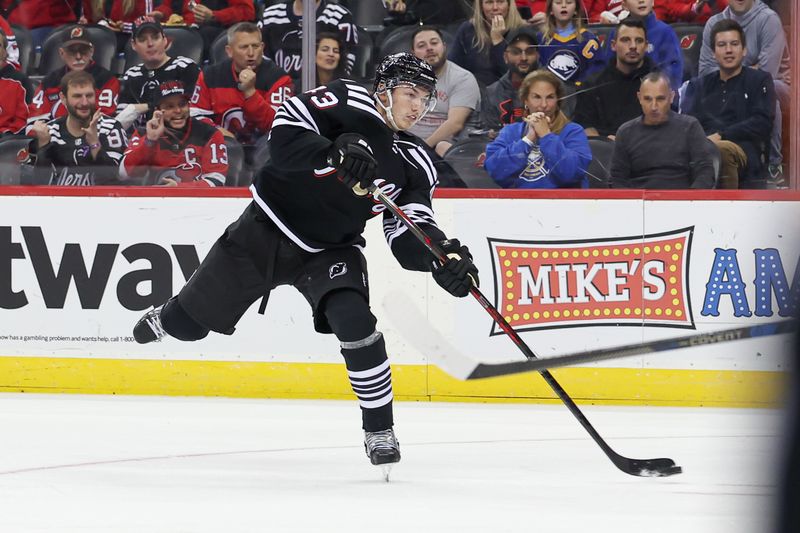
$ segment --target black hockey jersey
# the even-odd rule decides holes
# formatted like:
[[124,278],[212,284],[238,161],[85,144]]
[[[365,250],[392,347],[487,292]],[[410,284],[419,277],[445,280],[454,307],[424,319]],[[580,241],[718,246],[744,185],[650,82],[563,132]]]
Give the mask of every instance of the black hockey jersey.
[[285,102],[276,115],[271,134],[271,160],[259,174],[251,188],[254,200],[290,239],[307,252],[317,252],[330,248],[365,245],[362,235],[367,220],[383,212],[384,234],[395,256],[405,269],[428,271],[433,259],[411,233],[379,203],[370,196],[358,197],[337,179],[335,169],[327,165],[326,158],[333,142],[341,133],[359,133],[367,139],[378,162],[376,182],[383,192],[388,196],[435,240],[446,238],[435,224],[431,202],[438,177],[434,166],[418,138],[409,134],[392,132],[376,109],[373,98],[366,89],[351,80],[337,80],[329,84],[291,98]]
[[96,157],[92,157],[91,150],[84,137],[75,137],[68,131],[66,123],[67,116],[48,121],[51,142],[38,152],[36,162],[37,172],[50,172],[50,185],[79,186],[110,185],[118,184],[119,168],[127,142],[126,134],[119,123],[112,118],[103,116],[98,123],[98,134],[101,147]]
[[[282,2],[266,8],[259,25],[262,29],[262,35],[266,54],[295,80],[300,79],[302,62],[302,17],[295,15],[292,6],[292,2]],[[346,73],[351,72],[355,59],[352,49],[358,42],[358,30],[351,13],[345,7],[322,0],[317,8],[317,33],[324,32],[340,33],[348,49],[346,60]]]
[[139,128],[143,128],[145,123],[152,115],[152,103],[161,83],[175,80],[183,82],[186,92],[190,94],[194,92],[200,71],[199,67],[192,59],[181,56],[172,57],[162,66],[154,70],[149,69],[142,63],[129,68],[125,73],[121,81],[118,109],[121,113],[126,106],[131,104],[146,103],[151,105],[151,109],[146,115],[142,115],[135,125]]

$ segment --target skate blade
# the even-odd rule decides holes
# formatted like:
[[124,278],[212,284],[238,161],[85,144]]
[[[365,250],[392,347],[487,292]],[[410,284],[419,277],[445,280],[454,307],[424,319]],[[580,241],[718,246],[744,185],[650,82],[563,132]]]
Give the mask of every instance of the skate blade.
[[379,465],[381,470],[382,476],[384,480],[387,484],[390,480],[390,474],[392,469],[393,463],[386,463],[388,464],[383,464]]

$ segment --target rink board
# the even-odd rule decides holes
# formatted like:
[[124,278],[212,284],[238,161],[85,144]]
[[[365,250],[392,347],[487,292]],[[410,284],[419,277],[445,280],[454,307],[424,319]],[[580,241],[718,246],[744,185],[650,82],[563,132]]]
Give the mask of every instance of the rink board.
[[[305,398],[352,398],[335,337],[313,333],[310,312],[304,299],[290,287],[274,291],[265,317],[251,307],[231,337],[213,334],[195,344],[170,340],[140,347],[131,340],[131,326],[144,311],[178,290],[219,235],[250,201],[245,190],[168,192],[129,188],[84,190],[7,187],[0,194],[0,391],[27,391]],[[435,204],[439,226],[469,245],[480,271],[482,289],[536,353],[549,356],[775,320],[792,313],[797,307],[800,193],[717,191],[713,200],[694,192],[592,191],[531,193],[514,191],[439,191]],[[415,400],[550,401],[555,396],[536,374],[472,382],[454,381],[431,364],[406,327],[385,315],[396,294],[403,291],[455,349],[485,361],[509,361],[523,357],[475,301],[451,299],[426,274],[402,271],[386,248],[379,221],[371,221],[366,232],[372,306],[386,339],[398,398]],[[780,398],[789,339],[784,336],[557,370],[554,374],[575,399],[597,403],[746,406],[774,405]]]

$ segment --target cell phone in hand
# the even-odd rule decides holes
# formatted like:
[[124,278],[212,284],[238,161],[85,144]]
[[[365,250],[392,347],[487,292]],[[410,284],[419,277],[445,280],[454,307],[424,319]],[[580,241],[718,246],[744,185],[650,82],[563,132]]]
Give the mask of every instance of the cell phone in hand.
[[524,20],[528,20],[532,18],[532,12],[530,7],[523,7],[521,5],[518,9],[520,15]]

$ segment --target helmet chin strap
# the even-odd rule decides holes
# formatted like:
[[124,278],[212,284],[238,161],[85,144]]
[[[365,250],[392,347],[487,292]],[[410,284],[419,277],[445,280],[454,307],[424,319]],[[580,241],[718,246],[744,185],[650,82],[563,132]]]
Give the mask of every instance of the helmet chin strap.
[[392,111],[393,103],[392,90],[384,90],[383,93],[387,94],[388,102],[388,106],[384,105],[379,96],[380,93],[375,92],[374,98],[376,102],[384,112],[386,118],[388,122],[390,127],[395,131],[401,131],[397,125],[394,119]]

